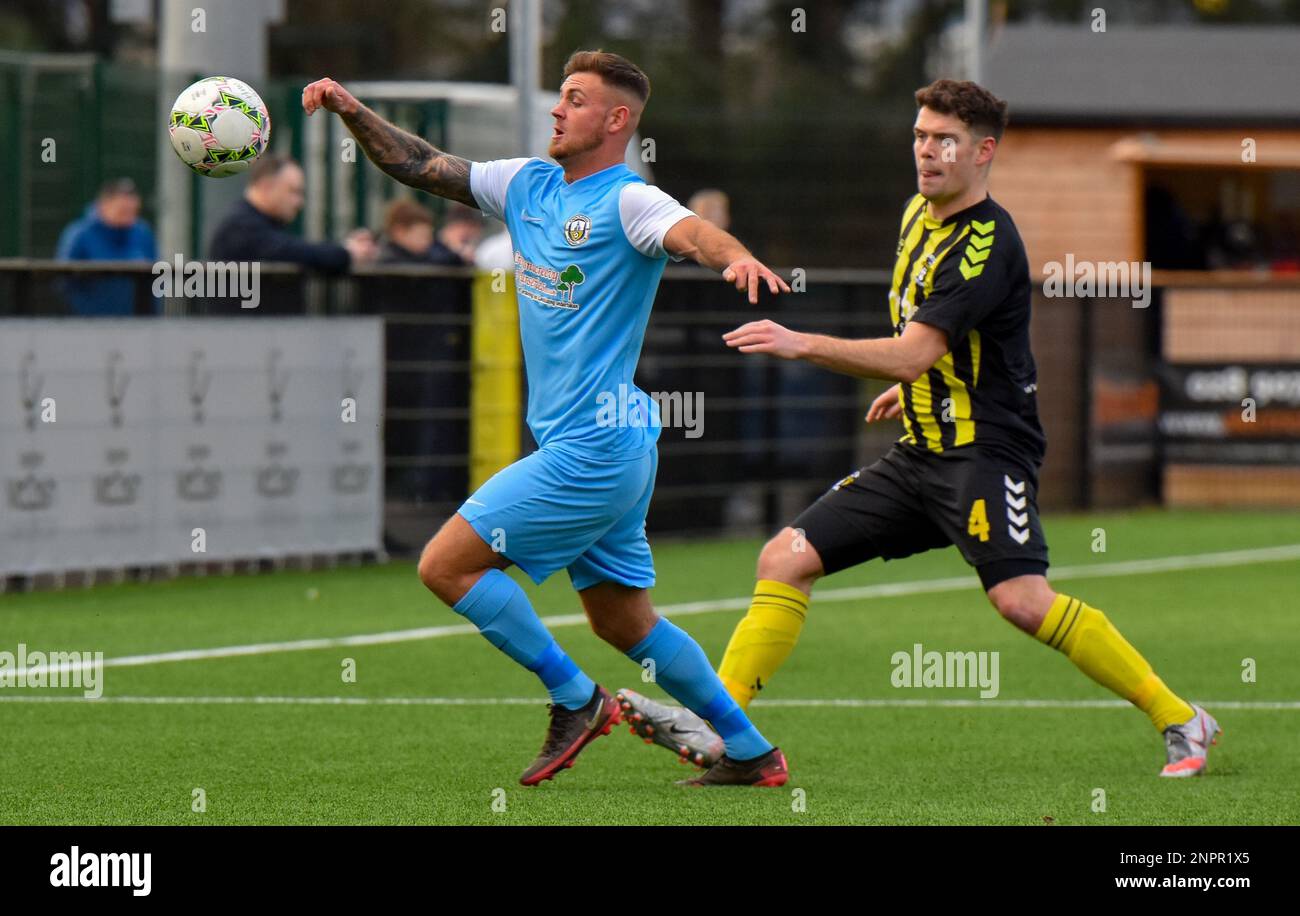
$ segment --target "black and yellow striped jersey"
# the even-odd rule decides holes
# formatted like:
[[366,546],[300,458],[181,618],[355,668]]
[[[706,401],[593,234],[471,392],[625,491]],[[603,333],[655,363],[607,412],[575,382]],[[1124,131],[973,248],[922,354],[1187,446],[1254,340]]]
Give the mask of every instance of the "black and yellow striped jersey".
[[1009,214],[990,197],[941,221],[929,217],[925,199],[917,194],[905,206],[889,296],[890,313],[895,335],[900,336],[909,321],[919,321],[945,331],[950,350],[914,383],[901,385],[902,417],[906,433],[900,440],[937,453],[976,444],[1040,465],[1046,446],[1037,411],[1037,379],[1029,332],[1031,289],[1026,251]]

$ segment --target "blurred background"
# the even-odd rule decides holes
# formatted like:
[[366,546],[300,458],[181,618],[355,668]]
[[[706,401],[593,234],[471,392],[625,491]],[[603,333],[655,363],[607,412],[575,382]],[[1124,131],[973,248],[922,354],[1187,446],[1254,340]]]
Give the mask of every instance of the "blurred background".
[[[804,329],[855,337],[889,334],[885,293],[903,203],[915,190],[910,144],[914,90],[938,77],[975,78],[1010,103],[1012,120],[992,172],[992,194],[1015,217],[1036,277],[1033,335],[1048,448],[1039,501],[1046,510],[1151,506],[1300,506],[1300,108],[1300,0],[1143,0],[1107,6],[1067,0],[822,0],[799,7],[760,0],[550,0],[534,3],[451,0],[210,0],[6,0],[0,11],[0,223],[0,337],[30,333],[10,320],[102,320],[106,341],[123,322],[369,318],[382,323],[382,416],[369,494],[380,522],[374,536],[337,547],[371,556],[412,554],[477,483],[530,449],[513,295],[499,224],[397,185],[366,162],[335,117],[303,118],[300,89],[322,75],[342,81],[376,111],[448,150],[474,160],[543,153],[562,63],[574,49],[602,47],[629,56],[651,76],[653,94],[628,161],[648,180],[722,224],[785,275],[801,270],[805,291],[751,308],[712,273],[670,265],[660,290],[637,378],[642,389],[703,395],[703,435],[665,429],[651,535],[751,536],[775,530],[834,480],[881,454],[900,431],[862,422],[881,385],[725,351],[720,333],[761,315]],[[260,91],[274,122],[270,151],[301,166],[301,199],[286,215],[287,231],[310,245],[282,264],[266,258],[257,313],[220,300],[154,295],[154,263],[214,258],[213,240],[248,190],[248,178],[201,179],[174,157],[165,129],[172,100],[190,82],[207,75],[236,76]],[[9,536],[29,539],[47,510],[29,417],[35,350],[10,347],[0,363],[0,416]],[[1149,265],[1153,290],[1144,308],[1131,295],[1045,289],[1051,271],[1079,263]],[[123,525],[147,524],[148,486],[135,502],[104,503]],[[115,228],[118,248],[78,248],[78,232]],[[12,577],[67,571],[16,562],[0,570]],[[284,552],[272,538],[256,555],[279,563]]]

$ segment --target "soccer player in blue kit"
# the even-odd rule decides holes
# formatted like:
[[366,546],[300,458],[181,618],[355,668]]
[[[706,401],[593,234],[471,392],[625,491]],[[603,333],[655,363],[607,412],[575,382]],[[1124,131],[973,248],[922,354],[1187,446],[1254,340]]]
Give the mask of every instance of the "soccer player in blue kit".
[[[494,475],[462,505],[426,546],[419,561],[419,577],[434,594],[467,619],[496,647],[539,677],[551,696],[550,724],[542,750],[519,780],[533,786],[571,765],[583,748],[622,719],[618,699],[580,670],[540,621],[524,592],[503,570],[513,563],[537,583],[566,568],[595,633],[640,665],[652,660],[655,681],[680,703],[711,724],[726,744],[723,756],[701,775],[682,784],[780,786],[788,780],[785,756],[759,733],[719,680],[703,651],[686,632],[654,612],[647,592],[656,579],[644,525],[657,469],[658,420],[653,404],[632,382],[648,318],[667,257],[690,259],[718,271],[757,304],[760,284],[774,294],[790,288],[732,236],[700,218],[626,168],[625,153],[651,90],[646,74],[625,58],[603,51],[578,51],[566,62],[548,153],[557,164],[525,158],[472,163],[443,151],[381,119],[331,78],[306,86],[301,100],[308,116],[321,107],[339,115],[376,166],[404,184],[481,209],[505,222],[513,242],[516,286],[529,392],[527,422],[540,448]],[[608,400],[630,391],[627,422],[609,422]]]

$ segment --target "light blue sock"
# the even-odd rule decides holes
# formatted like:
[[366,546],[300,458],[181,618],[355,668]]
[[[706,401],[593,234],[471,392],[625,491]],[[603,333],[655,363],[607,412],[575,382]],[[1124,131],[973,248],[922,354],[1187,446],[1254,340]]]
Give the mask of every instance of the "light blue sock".
[[766,753],[773,747],[749,721],[745,713],[726,690],[701,648],[688,634],[665,618],[661,618],[646,637],[625,654],[641,665],[647,658],[654,660],[654,680],[682,704],[710,723],[723,739],[727,756],[735,760],[748,760]]
[[493,569],[484,575],[452,609],[470,620],[490,643],[539,677],[548,690],[553,702],[570,709],[577,709],[589,703],[596,685],[564,652],[539,619],[522,589],[503,570]]

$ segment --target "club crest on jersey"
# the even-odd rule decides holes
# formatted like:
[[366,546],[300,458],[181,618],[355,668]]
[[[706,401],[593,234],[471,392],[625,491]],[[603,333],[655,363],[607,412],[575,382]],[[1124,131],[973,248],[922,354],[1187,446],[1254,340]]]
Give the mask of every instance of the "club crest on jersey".
[[930,271],[933,267],[938,257],[938,253],[931,253],[924,262],[921,268],[914,276],[913,283],[917,289],[924,289],[926,279]]
[[591,226],[591,219],[585,215],[579,214],[569,217],[564,224],[563,231],[565,241],[571,246],[575,247],[584,244],[589,238]]

